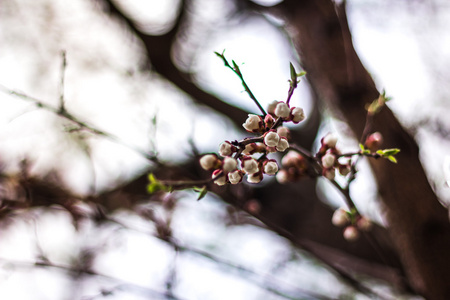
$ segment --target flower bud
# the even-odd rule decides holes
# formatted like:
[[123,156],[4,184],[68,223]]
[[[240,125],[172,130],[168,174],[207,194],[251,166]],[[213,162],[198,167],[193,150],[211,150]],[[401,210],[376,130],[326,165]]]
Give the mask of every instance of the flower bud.
[[242,154],[246,155],[250,155],[255,153],[264,152],[266,147],[263,143],[249,143],[251,144],[247,144],[242,152]]
[[288,105],[284,102],[279,102],[276,107],[274,112],[275,116],[283,118],[288,118],[290,114],[290,110]]
[[248,174],[253,174],[259,171],[258,163],[254,158],[248,157],[243,157],[241,160],[241,166],[244,171]]
[[247,181],[250,183],[258,183],[262,181],[263,177],[263,176],[262,172],[256,172],[258,173],[250,174],[247,176]]
[[372,222],[368,219],[364,217],[362,217],[358,219],[356,223],[357,228],[363,231],[369,231],[372,227]]
[[201,166],[204,170],[211,170],[220,167],[220,165],[221,163],[216,154],[207,154],[203,156],[202,156],[199,161]]
[[381,145],[383,141],[383,137],[381,133],[377,132],[376,132],[374,133],[373,133],[367,137],[365,142],[365,146],[372,151],[374,151],[378,149]]
[[223,166],[222,168],[224,172],[229,172],[234,171],[237,167],[237,160],[235,158],[229,157],[225,157],[223,161]]
[[251,132],[257,132],[262,130],[263,126],[263,121],[262,117],[253,114],[249,114],[248,117],[243,125],[242,125],[246,131]]
[[344,165],[339,165],[339,173],[343,176],[345,176],[349,174],[351,170],[351,166],[348,164]]
[[270,147],[276,147],[280,139],[280,136],[274,131],[270,131],[266,133],[264,137],[264,144]]
[[326,153],[321,159],[322,165],[324,168],[330,168],[334,166],[336,159],[334,155],[330,153]]
[[274,175],[277,173],[278,169],[278,165],[276,161],[272,159],[264,161],[263,166],[263,172],[268,175]]
[[350,222],[350,218],[348,212],[341,208],[338,208],[334,213],[332,217],[332,224],[338,227],[342,227],[349,224]]
[[335,169],[333,168],[329,168],[331,169],[324,169],[323,174],[323,176],[330,180],[334,180],[335,178]]
[[288,147],[289,149],[289,144],[286,138],[285,137],[281,137],[277,145],[276,146],[276,150],[280,152],[284,152]]
[[274,114],[276,107],[279,102],[280,101],[274,100],[268,105],[267,112],[270,114]]
[[280,137],[284,137],[289,140],[290,136],[290,131],[287,127],[281,126],[277,128],[277,132]]
[[283,170],[281,170],[276,174],[276,178],[277,180],[280,184],[284,184],[288,182],[289,180],[289,179],[287,171],[282,169]]
[[221,143],[219,147],[219,154],[224,157],[226,156],[230,156],[231,155],[235,152],[236,152],[236,147],[229,142],[227,141],[225,141]]
[[292,109],[291,107],[290,118],[294,124],[297,124],[305,119],[304,109],[297,107],[293,107]]
[[267,114],[264,119],[265,128],[268,130],[269,129],[272,127],[276,120],[269,114]]
[[322,139],[322,144],[325,145],[330,148],[334,148],[335,147],[337,142],[337,138],[334,134],[330,133],[329,133],[324,137]]
[[[226,176],[222,175],[222,176],[218,178],[213,182],[216,184],[220,186],[225,185],[226,183]],[[217,176],[222,172],[222,170],[218,169],[214,171],[211,178],[213,179]]]
[[359,232],[356,227],[352,226],[347,226],[349,227],[346,227],[343,233],[344,238],[348,241],[354,241],[358,239],[359,237]]
[[235,171],[228,173],[228,178],[231,184],[237,184],[241,182],[243,177],[243,174],[241,170],[235,170]]

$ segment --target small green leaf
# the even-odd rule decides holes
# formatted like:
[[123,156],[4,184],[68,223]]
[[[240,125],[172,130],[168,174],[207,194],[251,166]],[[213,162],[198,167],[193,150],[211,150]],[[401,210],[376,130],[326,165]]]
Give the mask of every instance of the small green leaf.
[[394,163],[397,163],[397,159],[393,156],[388,156],[387,159]]
[[360,143],[359,145],[359,149],[360,148],[363,153],[365,149],[365,148],[363,144]]
[[305,71],[301,71],[301,72],[297,74],[297,77],[301,77],[306,75],[307,73]]
[[203,186],[201,189],[196,187],[194,187],[194,191],[199,192],[199,197],[198,195],[197,201],[198,201],[205,197],[208,191],[206,186]]
[[241,74],[239,67],[233,59],[232,61],[233,67],[235,71],[238,75],[242,75]]
[[152,194],[159,191],[167,191],[171,189],[171,187],[165,185],[158,180],[156,178],[153,173],[151,173],[148,175],[149,183],[147,186],[147,190],[149,194]]
[[290,64],[290,73],[291,79],[293,83],[295,82],[296,84],[297,80],[297,74],[295,69],[293,65],[292,64],[291,62]]

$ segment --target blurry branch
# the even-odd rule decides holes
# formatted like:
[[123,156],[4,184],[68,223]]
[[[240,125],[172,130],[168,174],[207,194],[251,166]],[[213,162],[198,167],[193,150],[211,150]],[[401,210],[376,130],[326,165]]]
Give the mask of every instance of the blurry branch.
[[151,64],[152,69],[164,77],[190,96],[198,103],[203,104],[209,107],[232,120],[235,125],[240,129],[243,119],[247,117],[247,112],[225,102],[211,94],[204,91],[195,84],[192,79],[192,74],[184,72],[178,69],[171,59],[172,47],[175,41],[178,32],[189,10],[185,8],[192,1],[186,0],[181,0],[180,12],[172,29],[166,33],[158,36],[147,34],[140,30],[128,16],[123,13],[113,0],[96,0],[105,3],[110,14],[126,24],[128,28],[143,42]]
[[[239,276],[245,280],[271,293],[286,299],[296,300],[302,297],[301,299],[320,299],[327,300],[332,298],[320,295],[312,291],[305,290],[298,287],[290,286],[289,291],[286,289],[281,289],[280,287],[288,284],[284,282],[283,283],[274,276],[266,275],[262,275],[241,265],[236,265],[229,261],[202,250],[179,243],[177,240],[170,236],[163,236],[149,232],[144,232],[140,230],[132,228],[120,221],[107,217],[105,221],[111,222],[120,226],[128,230],[132,230],[147,235],[149,234],[173,247],[176,252],[193,254],[216,263],[229,269],[236,271]],[[171,232],[167,228],[164,232]]]
[[[73,275],[77,277],[82,276],[86,276],[101,277],[113,281],[120,283],[116,287],[101,291],[100,295],[105,296],[113,294],[115,290],[138,290],[143,291],[146,295],[151,296],[165,297],[166,299],[181,300],[183,299],[175,296],[146,287],[133,283],[122,280],[111,276],[87,269],[80,269],[73,266],[64,265],[58,264],[53,263],[47,260],[45,261],[28,262],[22,261],[15,261],[10,259],[0,258],[0,262],[1,261],[15,267],[26,268],[32,268],[36,267],[50,269],[55,269],[63,271]],[[95,299],[96,296],[86,297],[81,298],[84,299]]]
[[85,130],[91,133],[105,138],[113,142],[121,145],[139,154],[148,160],[155,163],[159,163],[156,153],[151,153],[144,150],[131,145],[127,144],[114,135],[103,130],[98,129],[84,121],[78,118],[66,110],[64,106],[64,99],[63,94],[60,98],[60,107],[57,108],[46,103],[36,98],[32,97],[20,92],[12,90],[0,84],[0,91],[6,94],[14,96],[31,103],[35,104],[38,108],[43,109],[52,113],[58,116],[67,120],[76,125],[81,129]]
[[60,106],[59,108],[61,112],[65,111],[65,99],[64,95],[65,91],[65,74],[67,63],[66,56],[66,52],[62,50],[61,57],[62,55],[61,73],[60,92],[60,96],[59,100],[60,102]]

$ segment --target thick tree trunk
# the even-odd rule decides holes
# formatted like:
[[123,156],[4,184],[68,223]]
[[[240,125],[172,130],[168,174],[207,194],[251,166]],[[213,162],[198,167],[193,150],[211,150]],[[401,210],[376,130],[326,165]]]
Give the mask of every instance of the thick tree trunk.
[[[391,111],[387,108],[375,117],[375,129],[383,134],[385,142],[383,148],[397,147],[401,149],[398,159],[398,164],[391,163],[386,160],[371,160],[380,195],[386,210],[388,229],[411,285],[416,292],[423,295],[428,299],[450,299],[450,225],[446,210],[440,205],[436,196],[430,186],[418,157],[418,146],[412,137],[399,123]],[[374,82],[362,65],[353,47],[344,7],[336,7],[331,0],[287,0],[278,6],[288,20],[288,24],[294,35],[295,44],[300,54],[303,65],[308,74],[308,78],[315,90],[327,105],[331,106],[341,113],[356,135],[361,136],[364,127],[366,114],[365,105],[378,97]]]

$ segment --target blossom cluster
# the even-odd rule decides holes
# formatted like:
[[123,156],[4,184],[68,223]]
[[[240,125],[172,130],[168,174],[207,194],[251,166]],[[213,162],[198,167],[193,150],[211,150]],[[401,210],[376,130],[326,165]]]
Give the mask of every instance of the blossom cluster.
[[277,174],[279,167],[276,160],[267,157],[270,153],[283,152],[289,148],[289,141],[290,133],[287,127],[282,126],[284,122],[291,122],[296,124],[304,120],[305,117],[303,109],[298,107],[290,107],[287,103],[280,101],[273,101],[268,108],[268,113],[264,116],[249,113],[248,117],[242,125],[247,132],[257,134],[257,136],[246,138],[241,141],[224,141],[219,145],[218,155],[214,153],[205,155],[200,158],[200,164],[203,169],[212,171],[212,178],[217,185],[224,185],[228,183],[235,184],[241,183],[245,175],[247,175],[247,181],[251,183],[260,183],[265,174],[271,176]]
[[343,234],[344,238],[349,241],[353,241],[359,238],[360,231],[369,231],[372,227],[372,222],[364,216],[357,215],[355,218],[350,212],[348,212],[342,208],[338,208],[334,213],[332,217],[332,224],[338,227],[344,227]]

